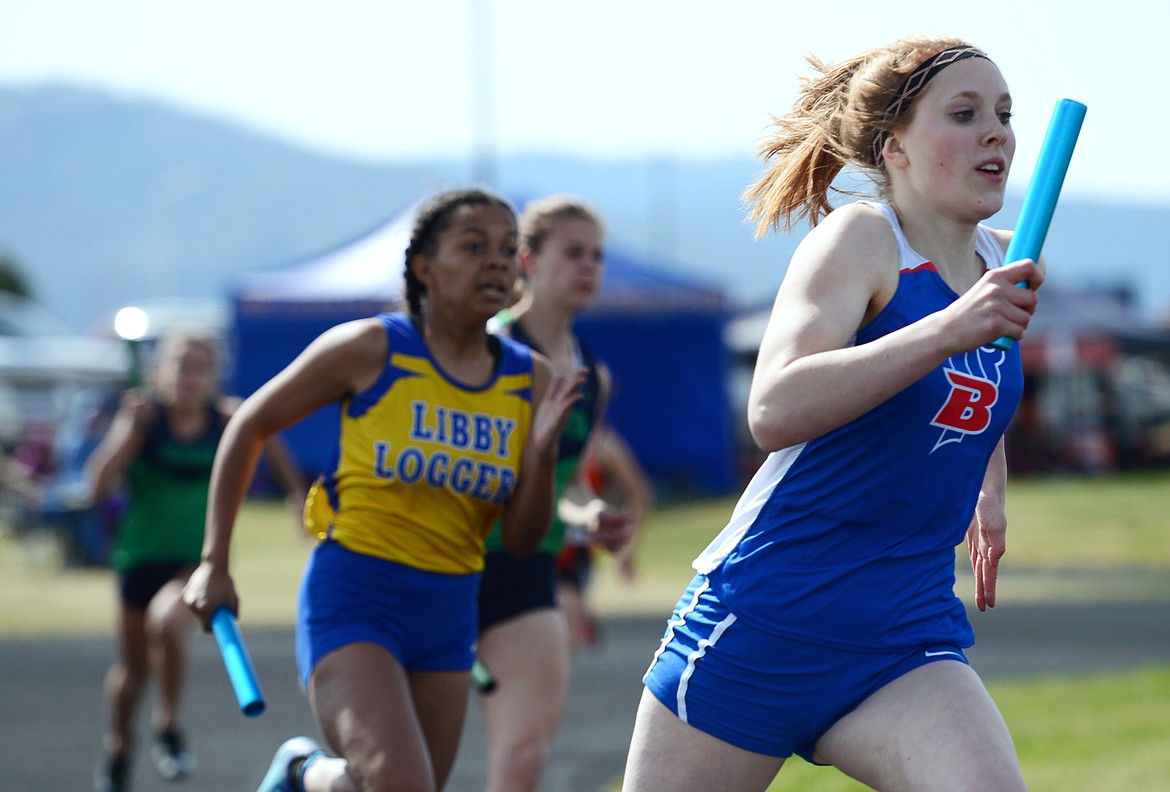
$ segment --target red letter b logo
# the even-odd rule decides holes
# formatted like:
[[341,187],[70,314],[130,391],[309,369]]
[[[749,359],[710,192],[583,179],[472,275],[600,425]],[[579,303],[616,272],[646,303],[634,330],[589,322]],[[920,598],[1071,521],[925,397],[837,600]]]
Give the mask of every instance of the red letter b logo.
[[952,386],[951,390],[946,402],[932,421],[933,425],[967,434],[977,434],[987,429],[991,420],[991,407],[997,402],[998,392],[995,384],[985,379],[977,378],[948,368],[945,373]]

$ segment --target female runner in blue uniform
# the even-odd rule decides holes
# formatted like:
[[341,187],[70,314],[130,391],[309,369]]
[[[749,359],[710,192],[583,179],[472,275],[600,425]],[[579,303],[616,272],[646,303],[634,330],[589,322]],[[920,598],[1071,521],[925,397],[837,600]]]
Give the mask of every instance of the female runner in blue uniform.
[[442,789],[454,761],[465,714],[476,641],[476,595],[488,529],[500,518],[504,543],[518,555],[534,551],[547,531],[553,508],[553,476],[558,438],[582,384],[580,371],[554,378],[547,360],[523,346],[488,334],[485,323],[508,303],[517,274],[517,230],[512,207],[491,193],[474,190],[440,194],[419,212],[406,255],[408,314],[389,314],[339,325],[319,337],[292,363],[242,404],[227,427],[213,470],[203,559],[183,594],[207,630],[211,614],[222,605],[235,610],[239,604],[228,568],[231,530],[264,439],[328,403],[341,403],[340,430],[335,466],[313,489],[306,512],[323,534],[304,574],[298,611],[297,659],[315,718],[334,756],[307,738],[291,738],[277,751],[259,790]]
[[[696,575],[679,602],[650,668],[631,743],[625,790],[764,790],[792,753],[837,768],[873,788],[888,790],[1022,790],[1024,786],[1009,730],[962,650],[974,641],[963,603],[954,594],[954,548],[966,538],[975,572],[978,609],[995,606],[995,569],[1005,549],[1005,461],[1002,436],[1023,389],[1018,346],[1003,351],[988,345],[1002,336],[1021,339],[1035,308],[1043,270],[1031,260],[1002,264],[1010,234],[980,225],[1000,208],[1015,147],[1009,90],[994,62],[963,40],[922,38],[899,41],[834,66],[809,59],[821,76],[806,82],[796,105],[761,148],[770,168],[747,193],[760,232],[807,217],[815,226],[795,252],[777,296],[748,399],[751,434],[769,456],[745,491],[724,530],[695,562]],[[882,202],[858,202],[832,210],[827,197],[833,180],[846,164],[873,174]]]

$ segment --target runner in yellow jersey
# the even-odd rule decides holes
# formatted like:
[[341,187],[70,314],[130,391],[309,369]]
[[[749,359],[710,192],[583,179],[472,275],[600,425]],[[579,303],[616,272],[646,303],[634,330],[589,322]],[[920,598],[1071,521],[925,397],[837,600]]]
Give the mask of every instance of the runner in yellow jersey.
[[347,401],[342,410],[338,459],[333,470],[314,490],[310,499],[327,498],[327,511],[311,502],[309,514],[331,514],[326,525],[313,524],[324,536],[353,551],[436,572],[465,573],[483,570],[485,528],[504,513],[515,486],[531,414],[532,365],[530,348],[508,339],[488,338],[500,360],[488,384],[471,388],[449,377],[431,355],[411,318],[401,313],[378,316],[389,337],[390,361],[380,377],[366,392]]
[[508,303],[517,274],[516,218],[509,204],[491,193],[472,189],[438,195],[418,214],[406,254],[408,313],[384,315],[337,326],[319,337],[290,365],[245,401],[227,428],[213,469],[203,559],[183,594],[206,628],[217,607],[239,607],[228,565],[231,531],[264,438],[329,403],[341,404],[336,463],[312,493],[308,511],[322,534],[302,580],[297,629],[298,663],[318,725],[332,752],[301,736],[280,746],[259,789],[323,791],[342,784],[356,788],[442,788],[453,764],[463,723],[476,641],[476,598],[486,532],[498,517],[508,549],[520,555],[536,550],[551,521],[557,442],[580,388],[582,373],[555,378],[547,360],[526,347],[487,333],[486,322]]

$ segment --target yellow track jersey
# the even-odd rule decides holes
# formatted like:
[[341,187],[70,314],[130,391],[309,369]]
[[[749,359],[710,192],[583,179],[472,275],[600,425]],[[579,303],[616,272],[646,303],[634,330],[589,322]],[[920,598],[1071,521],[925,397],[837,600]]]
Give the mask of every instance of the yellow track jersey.
[[327,535],[351,550],[427,570],[448,573],[473,573],[483,569],[484,539],[493,522],[503,514],[513,492],[531,420],[533,369],[531,349],[503,337],[493,378],[481,388],[466,387],[447,376],[435,362],[408,315],[386,313],[379,316],[389,336],[389,356],[385,371],[369,389],[343,402],[335,466],[313,488],[305,511],[312,529],[328,525]]

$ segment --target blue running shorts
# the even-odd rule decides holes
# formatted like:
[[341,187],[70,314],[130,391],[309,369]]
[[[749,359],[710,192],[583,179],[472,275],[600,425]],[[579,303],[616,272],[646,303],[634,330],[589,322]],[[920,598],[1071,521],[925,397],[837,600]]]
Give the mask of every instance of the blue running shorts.
[[297,664],[302,683],[306,685],[313,668],[324,655],[349,644],[361,642],[375,643],[391,652],[408,671],[469,671],[473,664],[475,653],[479,574],[453,574],[428,571],[352,551],[329,539],[317,545],[310,557],[300,588],[296,636]]
[[960,647],[947,645],[868,652],[849,651],[800,642],[755,628],[728,611],[710,590],[705,576],[697,575],[680,598],[658,650],[643,681],[658,700],[688,724],[723,741],[752,752],[783,758],[795,753],[812,763],[816,742],[834,724],[886,684],[920,666],[940,660],[968,661]]

